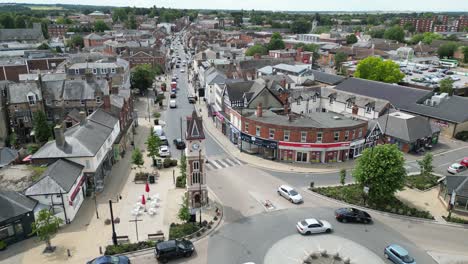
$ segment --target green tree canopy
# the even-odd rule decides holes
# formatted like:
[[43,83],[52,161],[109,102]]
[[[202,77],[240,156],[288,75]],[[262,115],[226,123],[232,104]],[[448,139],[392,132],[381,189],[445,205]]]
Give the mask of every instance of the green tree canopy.
[[385,30],[384,37],[386,39],[393,40],[401,42],[404,42],[404,38],[405,34],[403,29],[399,26],[398,27],[397,25]]
[[358,40],[355,34],[351,34],[347,36],[346,37],[346,43],[349,44],[353,44],[357,42],[358,42]]
[[59,227],[63,222],[62,218],[55,217],[50,211],[46,209],[42,209],[37,215],[36,219],[34,223],[32,223],[32,233],[38,236],[41,241],[45,241],[46,245],[46,251],[53,251],[53,248],[51,244],[51,239],[54,234],[58,231]]
[[433,166],[432,164],[433,160],[433,155],[430,153],[426,153],[428,154],[425,154],[422,160],[418,160],[417,162],[420,167],[420,171],[421,175],[426,176],[430,176],[433,172],[434,167]]
[[406,30],[411,33],[414,33],[416,29],[414,25],[411,23],[406,23],[403,27],[404,30]]
[[47,142],[52,135],[51,130],[47,122],[47,119],[45,114],[43,111],[39,111],[35,113],[34,112],[33,121],[35,136],[36,140],[41,143]]
[[302,34],[307,33],[311,30],[311,26],[312,26],[310,21],[304,18],[300,18],[292,22],[290,28],[293,33],[298,34]]
[[464,63],[468,63],[468,46],[464,46],[462,49],[462,51],[464,55],[463,61]]
[[458,44],[454,42],[449,42],[451,43],[446,43],[442,45],[438,48],[437,52],[440,58],[452,58],[454,54],[458,47]]
[[285,45],[281,35],[277,32],[276,32],[274,33],[273,33],[269,43],[267,45],[268,50],[275,50],[284,49],[285,47]]
[[364,150],[361,156],[357,159],[357,163],[354,169],[353,176],[358,184],[364,187],[369,187],[369,192],[368,194],[371,201],[377,202],[381,202],[394,195],[396,191],[401,190],[404,186],[406,174],[406,170],[404,167],[404,158],[402,153],[395,144],[388,144],[384,145],[379,145],[372,148],[368,148]]
[[68,46],[75,48],[80,48],[84,47],[84,41],[82,36],[78,35],[73,35],[69,41],[68,44]]
[[430,32],[426,32],[422,34],[417,34],[412,37],[410,41],[411,43],[416,44],[420,42],[420,41],[425,44],[430,44],[434,41],[433,40],[444,38],[439,34]]
[[129,14],[128,19],[126,23],[126,27],[129,29],[135,29],[137,28],[137,24],[136,19],[134,14]]
[[39,50],[46,50],[50,49],[49,45],[47,43],[43,43],[36,48]]
[[264,46],[260,44],[257,44],[247,49],[245,55],[248,56],[254,56],[256,54],[264,55],[268,54],[268,49]]
[[370,34],[372,38],[383,38],[385,33],[385,30],[381,29],[375,29],[373,30],[372,30],[368,33]]
[[355,77],[365,79],[384,82],[389,83],[398,83],[404,78],[404,74],[400,70],[399,65],[390,60],[383,61],[383,59],[376,57],[368,57],[362,60],[358,63],[357,68],[354,74]]
[[99,32],[104,32],[106,30],[110,30],[109,26],[102,20],[97,20],[96,22],[95,20],[94,27],[94,31]]
[[120,21],[118,22],[122,22],[120,23],[127,21],[128,16],[127,12],[125,8],[114,8],[112,11],[112,20],[115,22]]
[[342,73],[342,63],[347,61],[347,55],[345,53],[340,51],[341,52],[337,52],[334,57],[335,60],[334,65],[335,63],[335,68],[337,69],[339,73]]
[[139,148],[135,148],[132,153],[131,160],[132,158],[132,164],[137,165],[135,166],[139,167],[145,164],[144,163],[144,162],[142,153]]
[[70,18],[66,17],[59,17],[56,19],[56,23],[59,24],[73,24],[73,22]]
[[442,93],[448,93],[450,95],[454,94],[453,93],[453,85],[454,81],[450,78],[446,78],[442,80],[441,80],[439,84],[439,91]]
[[157,155],[162,142],[161,143],[161,139],[158,136],[154,134],[153,130],[151,127],[151,131],[148,137],[146,142],[148,155],[150,157],[155,158]]
[[131,84],[133,88],[141,89],[140,90],[141,94],[142,93],[152,86],[155,76],[159,73],[157,69],[148,64],[140,64],[142,65],[138,65],[132,69],[131,74]]

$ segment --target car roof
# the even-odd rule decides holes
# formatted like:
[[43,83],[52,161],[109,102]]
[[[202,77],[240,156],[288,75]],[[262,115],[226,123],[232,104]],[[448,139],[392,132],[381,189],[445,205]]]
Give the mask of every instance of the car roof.
[[280,188],[283,188],[287,190],[288,191],[292,190],[294,189],[290,186],[286,185],[281,185]]
[[159,242],[156,244],[156,248],[160,250],[163,250],[168,248],[172,248],[176,246],[176,240],[169,240],[167,241]]
[[395,251],[401,256],[405,256],[409,254],[405,249],[400,246],[396,244],[392,244],[388,246]]
[[459,163],[454,163],[450,166],[454,167],[458,167],[463,166]]
[[162,145],[161,144],[160,149],[168,149],[168,146],[166,145]]
[[305,219],[305,221],[308,225],[313,224],[318,224],[318,220],[314,218],[308,218],[310,219]]

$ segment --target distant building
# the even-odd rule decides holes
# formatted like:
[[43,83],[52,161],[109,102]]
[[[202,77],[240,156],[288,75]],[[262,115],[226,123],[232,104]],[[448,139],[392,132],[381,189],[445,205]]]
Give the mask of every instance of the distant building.
[[45,39],[42,30],[41,24],[39,23],[33,23],[33,27],[31,28],[27,28],[5,29],[0,29],[0,42],[20,42],[24,43],[39,42],[43,41]]
[[48,25],[48,32],[49,38],[63,38],[66,34],[68,30],[70,27],[70,25],[64,24],[50,24],[52,25]]

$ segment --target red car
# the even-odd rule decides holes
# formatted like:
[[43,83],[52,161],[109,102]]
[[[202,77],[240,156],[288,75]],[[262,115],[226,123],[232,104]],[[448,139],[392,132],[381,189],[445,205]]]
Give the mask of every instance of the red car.
[[464,167],[468,167],[468,157],[464,157],[460,162],[460,164],[466,166]]

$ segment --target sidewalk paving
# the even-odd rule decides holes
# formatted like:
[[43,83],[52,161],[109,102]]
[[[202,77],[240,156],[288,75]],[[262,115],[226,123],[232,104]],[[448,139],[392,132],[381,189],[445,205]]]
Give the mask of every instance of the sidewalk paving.
[[256,167],[273,171],[304,173],[325,173],[338,172],[341,168],[350,169],[354,167],[354,161],[350,161],[326,164],[296,164],[298,163],[291,164],[268,160],[257,156],[248,154],[240,151],[238,147],[235,145],[224,135],[217,129],[212,121],[212,117],[208,116],[207,109],[204,102],[199,101],[195,108],[202,114],[203,118],[204,130],[211,135],[214,140],[228,153],[240,160]]

